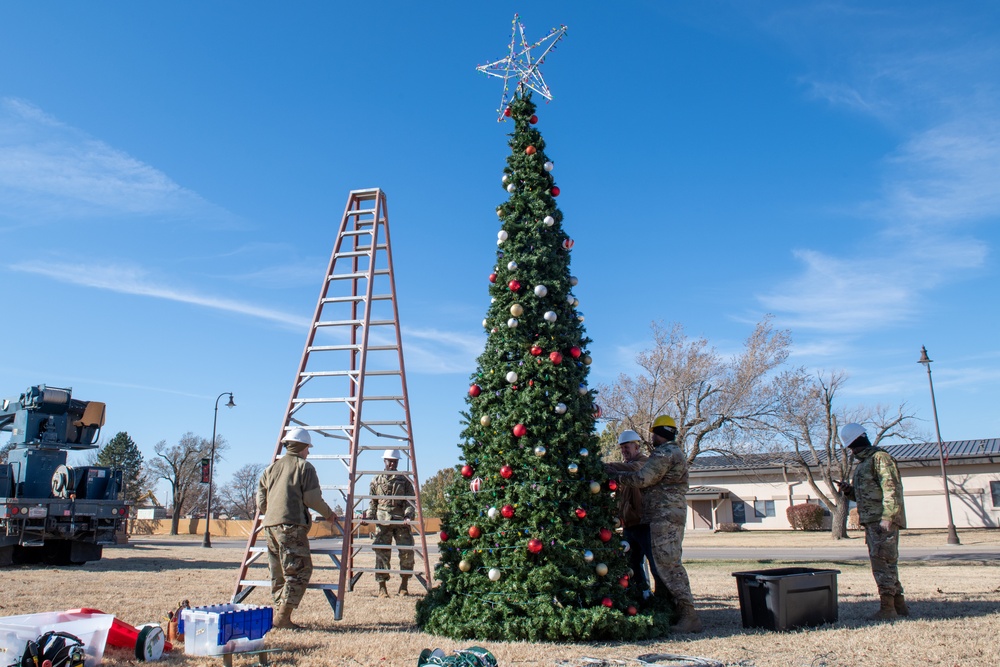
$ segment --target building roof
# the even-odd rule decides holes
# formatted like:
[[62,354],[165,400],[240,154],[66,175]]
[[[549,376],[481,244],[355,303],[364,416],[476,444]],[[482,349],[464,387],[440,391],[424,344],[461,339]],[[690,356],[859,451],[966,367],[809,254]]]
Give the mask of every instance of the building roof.
[[[784,466],[800,465],[798,455],[793,452],[766,453],[737,455],[700,455],[691,464],[691,472],[706,472],[717,470],[778,468]],[[943,442],[943,447],[948,465],[954,465],[1000,462],[1000,438]],[[889,452],[901,467],[916,467],[939,463],[939,451],[938,442],[930,443],[908,443],[879,446]],[[804,452],[807,463],[811,466],[822,464],[827,459],[826,452],[818,452],[818,458],[814,458],[810,452]]]

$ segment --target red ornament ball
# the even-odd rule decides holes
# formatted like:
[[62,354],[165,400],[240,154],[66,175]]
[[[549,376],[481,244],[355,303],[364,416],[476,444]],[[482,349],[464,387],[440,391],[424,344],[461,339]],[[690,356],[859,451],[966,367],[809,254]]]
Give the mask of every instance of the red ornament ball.
[[481,388],[477,385],[472,385],[469,389],[469,395],[473,397],[478,397],[481,393]]
[[602,605],[608,608],[614,607],[613,606],[613,601],[610,597],[605,597],[602,601]]
[[521,285],[519,281],[515,280],[511,280],[508,284],[509,290],[516,292],[521,289]]
[[507,117],[511,117],[512,113],[510,107],[507,107],[504,111],[504,116]]
[[543,548],[543,542],[537,538],[533,538],[528,541],[527,548],[530,553],[536,554],[541,552]]
[[566,250],[570,250],[574,247],[575,243],[572,239],[565,239],[562,243],[562,247]]
[[527,428],[522,424],[516,424],[512,430],[513,435],[518,438],[522,437],[527,434]]
[[475,539],[480,537],[482,533],[478,526],[473,525],[469,528],[468,533],[471,538]]
[[530,145],[526,147],[525,152],[528,155],[532,155],[536,153],[536,149],[534,146]]
[[611,491],[616,491],[618,487],[617,481],[613,480],[609,480],[608,485],[608,489]]
[[577,518],[581,519],[585,518],[587,514],[585,509],[581,508],[577,508],[575,511],[575,516],[576,514]]
[[557,351],[554,351],[549,354],[549,358],[552,363],[557,365],[561,363],[563,357],[561,353]]
[[630,605],[627,609],[626,612],[627,610],[628,615],[632,616],[636,615],[638,610],[635,606]]
[[439,532],[439,537],[441,542],[445,542],[447,541],[449,537],[447,533],[444,531]]
[[556,197],[558,197],[561,191],[560,190],[557,186],[553,186],[551,189],[551,196]]
[[503,465],[500,470],[500,475],[505,479],[510,479],[513,475],[513,470],[510,465]]
[[532,115],[529,120],[530,125],[531,124],[535,124],[539,121],[537,115]]
[[501,515],[505,518],[513,518],[515,511],[513,506],[508,504],[503,506],[500,511]]
[[462,465],[461,472],[462,476],[467,478],[471,477],[474,473],[472,466],[468,464]]
[[570,355],[575,359],[579,358],[582,353],[580,347],[572,346],[569,351]]
[[488,278],[489,278],[489,282],[494,283],[496,282],[497,278],[497,274],[495,273],[491,273]]
[[536,345],[534,345],[530,348],[530,352],[532,356],[537,356],[541,355],[543,351],[542,348]]
[[629,584],[629,580],[628,576],[624,576],[619,579],[619,585],[623,588],[627,588]]
[[611,540],[612,535],[612,531],[607,528],[601,528],[599,532],[599,537],[602,542],[607,542]]

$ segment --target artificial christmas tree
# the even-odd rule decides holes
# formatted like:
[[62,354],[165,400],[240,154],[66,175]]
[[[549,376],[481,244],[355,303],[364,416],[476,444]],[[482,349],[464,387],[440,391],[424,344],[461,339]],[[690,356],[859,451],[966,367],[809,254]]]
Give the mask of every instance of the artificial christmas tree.
[[644,609],[628,587],[627,546],[613,530],[617,523],[615,502],[605,474],[593,425],[600,411],[586,382],[590,361],[582,315],[572,291],[578,280],[569,273],[572,243],[562,227],[563,217],[554,200],[553,164],[547,157],[530,93],[520,87],[502,114],[515,122],[502,182],[509,199],[496,210],[502,223],[498,236],[497,262],[487,280],[492,301],[484,324],[488,337],[468,392],[468,424],[462,434],[463,465],[457,467],[448,491],[449,509],[443,520],[436,587],[417,606],[417,622],[427,631],[460,639],[499,640],[542,640],[639,639],[668,633],[670,611],[659,601]]

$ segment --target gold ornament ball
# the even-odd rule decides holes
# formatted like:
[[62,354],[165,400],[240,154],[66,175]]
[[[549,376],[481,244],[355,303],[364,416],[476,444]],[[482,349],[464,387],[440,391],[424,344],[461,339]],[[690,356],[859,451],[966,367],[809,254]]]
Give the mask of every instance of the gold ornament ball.
[[486,427],[490,426],[491,422],[491,419],[489,415],[484,415],[480,418],[480,422],[482,426]]
[[514,303],[510,308],[510,314],[516,317],[520,317],[524,312],[523,308],[520,304]]
[[589,485],[589,489],[592,494],[596,494],[600,493],[601,489],[601,484],[595,481],[591,481]]
[[603,563],[599,563],[595,566],[595,570],[598,576],[606,576],[609,570],[607,565]]
[[467,560],[462,559],[459,564],[459,569],[463,572],[469,572],[472,568],[471,563]]

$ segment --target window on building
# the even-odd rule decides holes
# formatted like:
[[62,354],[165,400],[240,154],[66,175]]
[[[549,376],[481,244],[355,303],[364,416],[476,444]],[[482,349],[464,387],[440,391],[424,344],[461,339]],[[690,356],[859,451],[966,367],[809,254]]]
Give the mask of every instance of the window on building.
[[1000,508],[1000,481],[990,481],[990,487],[992,498],[992,503],[995,508]]
[[773,500],[755,500],[754,504],[755,518],[776,517],[775,504]]
[[746,522],[746,504],[742,501],[737,501],[733,500],[732,505],[733,523],[742,524]]

